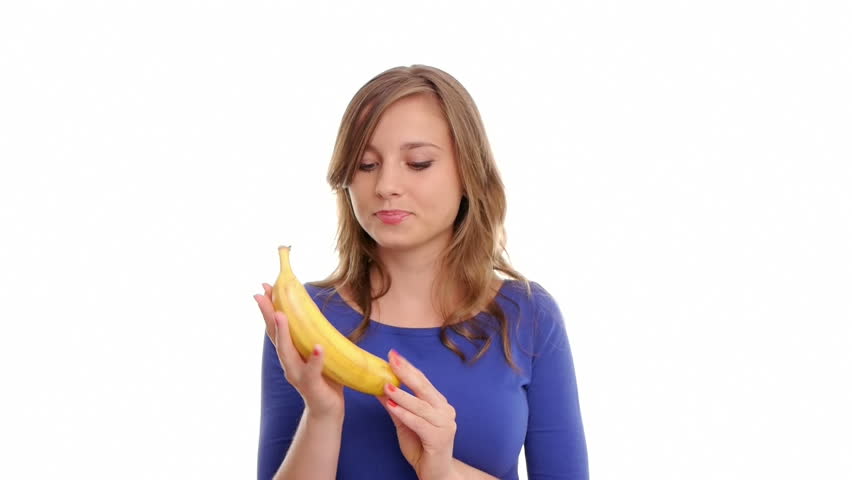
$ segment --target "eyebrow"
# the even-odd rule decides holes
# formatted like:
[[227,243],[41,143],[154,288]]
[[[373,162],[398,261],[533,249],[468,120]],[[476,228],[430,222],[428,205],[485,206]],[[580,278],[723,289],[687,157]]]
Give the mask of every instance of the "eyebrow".
[[[401,145],[400,150],[411,150],[416,148],[425,147],[433,147],[441,150],[441,147],[429,142],[407,142]],[[366,146],[365,151],[371,151],[378,154],[378,150],[371,144]]]

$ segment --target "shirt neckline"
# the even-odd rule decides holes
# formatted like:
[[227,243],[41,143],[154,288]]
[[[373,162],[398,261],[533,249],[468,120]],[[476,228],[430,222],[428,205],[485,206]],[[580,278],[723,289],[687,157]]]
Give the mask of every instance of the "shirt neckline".
[[[375,329],[381,332],[397,335],[428,336],[432,336],[440,332],[442,327],[401,327],[382,323],[370,318],[370,328]],[[343,306],[348,313],[353,314],[360,319],[363,315],[346,302],[335,287],[333,295]],[[511,279],[503,279],[502,283],[498,290],[497,299],[501,294],[505,294],[504,290],[510,285]]]

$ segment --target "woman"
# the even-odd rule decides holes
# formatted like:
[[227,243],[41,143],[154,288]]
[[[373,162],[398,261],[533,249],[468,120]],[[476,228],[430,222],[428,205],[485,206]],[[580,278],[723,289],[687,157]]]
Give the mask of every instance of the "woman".
[[305,361],[297,354],[288,333],[286,316],[273,310],[270,285],[262,284],[266,294],[255,296],[267,325],[263,351],[261,426],[258,465],[258,479],[409,479],[432,480],[488,478],[517,479],[519,453],[524,445],[529,479],[588,479],[587,453],[571,353],[559,306],[541,285],[527,280],[504,259],[505,194],[477,108],[465,88],[449,74],[430,66],[393,67],[372,79],[355,94],[343,117],[327,178],[338,195],[338,267],[327,279],[305,285],[330,322],[365,350],[388,359],[403,386],[376,397],[345,388],[322,375],[322,345]]

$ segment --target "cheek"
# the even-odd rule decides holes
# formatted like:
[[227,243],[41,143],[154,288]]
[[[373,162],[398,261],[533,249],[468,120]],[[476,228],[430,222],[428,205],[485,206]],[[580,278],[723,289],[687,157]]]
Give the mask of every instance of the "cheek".
[[430,211],[435,212],[436,216],[440,218],[441,223],[454,220],[457,214],[461,197],[460,190],[452,185],[443,184],[431,189],[427,192],[423,192],[421,198],[428,199]]
[[355,215],[359,222],[363,222],[363,212],[365,207],[364,198],[363,187],[353,184],[349,188],[349,198]]

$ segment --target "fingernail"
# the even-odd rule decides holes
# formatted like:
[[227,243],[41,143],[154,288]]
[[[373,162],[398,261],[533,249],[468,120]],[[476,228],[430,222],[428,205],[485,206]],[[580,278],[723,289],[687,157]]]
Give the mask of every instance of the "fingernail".
[[313,351],[313,355],[318,357],[320,355],[320,351],[318,346],[315,346]]
[[401,364],[400,355],[394,349],[390,349],[390,358],[392,363],[396,366],[401,366]]
[[394,392],[398,389],[392,384],[387,384],[387,387],[390,392]]
[[387,402],[390,407],[396,407],[398,406],[393,400],[389,399],[388,398]]

